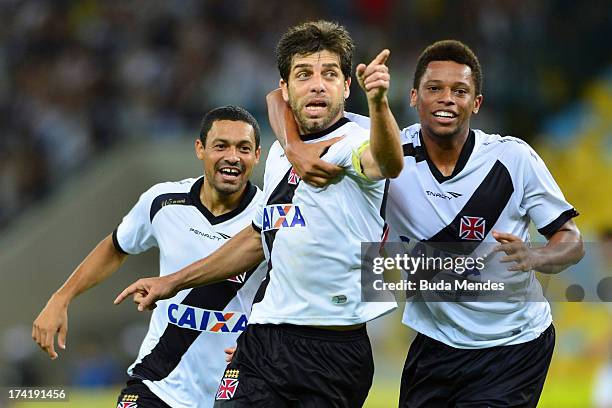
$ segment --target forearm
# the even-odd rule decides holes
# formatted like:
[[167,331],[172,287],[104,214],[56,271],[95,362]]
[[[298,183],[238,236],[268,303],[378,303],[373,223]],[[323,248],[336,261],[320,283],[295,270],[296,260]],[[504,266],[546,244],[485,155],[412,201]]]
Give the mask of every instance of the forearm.
[[295,119],[291,110],[287,103],[283,100],[280,88],[269,93],[266,97],[268,112],[268,116],[271,127],[277,139],[283,148],[284,149],[288,144],[300,142],[299,133]]
[[112,241],[112,235],[109,235],[100,242],[89,254],[74,271],[61,287],[53,294],[52,299],[68,304],[77,296],[85,291],[101,282],[118,270],[127,257],[127,255],[118,251],[115,247]]
[[537,255],[540,260],[541,264],[535,268],[538,271],[547,274],[556,274],[575,264],[581,260],[584,255],[584,250],[581,236],[577,228],[563,228],[551,236],[546,246],[535,249]]
[[370,134],[370,149],[372,157],[377,166],[380,171],[380,175],[384,178],[393,178],[399,175],[403,167],[403,155],[400,140],[400,130],[390,108],[386,97],[376,102],[368,102],[371,123]]
[[209,256],[191,264],[177,272],[167,276],[177,290],[195,287],[222,281],[240,274],[256,266],[263,261],[264,256],[260,233],[255,230],[252,226],[248,226],[218,249]]

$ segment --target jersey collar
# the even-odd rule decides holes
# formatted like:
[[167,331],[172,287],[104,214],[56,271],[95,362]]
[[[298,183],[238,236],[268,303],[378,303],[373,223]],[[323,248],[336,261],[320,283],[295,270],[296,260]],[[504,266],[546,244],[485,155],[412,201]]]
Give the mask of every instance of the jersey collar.
[[202,176],[194,183],[190,191],[189,195],[193,205],[201,212],[210,223],[211,225],[215,225],[227,221],[241,213],[249,205],[256,194],[258,188],[249,181],[248,181],[245,188],[245,192],[242,197],[237,207],[232,211],[216,216],[209,211],[202,203],[200,199],[200,191],[204,180],[204,176]]
[[467,139],[462,148],[457,162],[451,175],[445,177],[439,170],[430,158],[427,152],[423,139],[422,132],[419,130],[419,138],[423,154],[432,174],[439,183],[442,183],[455,177],[460,172],[461,172],[467,163],[475,145],[475,132],[470,129]]
[[347,117],[341,117],[339,120],[326,129],[317,132],[304,135],[300,135],[301,141],[309,141],[317,139],[325,136],[331,133],[350,121]]

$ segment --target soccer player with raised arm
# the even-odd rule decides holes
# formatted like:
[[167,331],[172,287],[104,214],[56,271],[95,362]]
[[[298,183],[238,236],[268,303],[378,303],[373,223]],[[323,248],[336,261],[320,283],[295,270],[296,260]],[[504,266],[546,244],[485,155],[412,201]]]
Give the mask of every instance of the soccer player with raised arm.
[[179,289],[219,281],[242,272],[261,261],[263,247],[268,263],[268,274],[256,297],[247,329],[239,338],[236,352],[221,382],[216,398],[218,407],[361,407],[366,399],[373,377],[373,360],[365,323],[395,309],[395,302],[366,303],[361,301],[360,242],[378,240],[382,236],[385,195],[385,178],[397,176],[402,169],[403,161],[397,125],[388,106],[389,73],[385,64],[390,52],[384,49],[368,66],[361,64],[357,67],[357,77],[366,94],[372,123],[370,131],[343,117],[345,98],[349,97],[353,43],[347,31],[341,25],[323,21],[300,24],[287,30],[277,45],[277,60],[283,97],[290,107],[302,140],[306,143],[328,141],[323,160],[342,167],[342,172],[334,183],[324,188],[317,188],[301,182],[278,143],[272,146],[268,156],[264,178],[264,204],[249,226],[210,256],[170,276],[139,280],[119,295],[117,302],[134,293],[146,295],[136,300],[142,309],[149,307],[155,300],[171,296]]
[[[68,304],[78,295],[107,278],[119,268],[129,254],[141,253],[153,247],[159,247],[161,277],[175,271],[214,251],[250,223],[261,203],[263,193],[248,180],[260,156],[260,130],[255,118],[241,107],[227,106],[209,111],[203,118],[200,136],[195,142],[195,151],[204,168],[204,176],[155,185],[145,192],[113,233],[101,241],[76,269],[60,289],[51,297],[33,325],[33,338],[54,360],[58,356],[54,346],[56,333],[59,347],[64,349],[66,344]],[[128,369],[130,379],[119,397],[118,406],[207,408],[213,406],[218,384],[226,366],[223,350],[234,346],[237,338],[245,330],[253,298],[265,274],[265,264],[254,264],[246,273],[209,286],[181,291],[171,298],[159,303],[152,315],[150,325],[136,360]]]
[[[554,274],[579,261],[584,256],[581,235],[572,218],[578,215],[575,209],[568,203],[542,160],[533,149],[520,139],[492,134],[470,128],[470,118],[480,110],[483,99],[481,66],[473,52],[461,42],[446,39],[426,48],[417,61],[410,103],[418,112],[420,122],[405,129],[401,132],[404,167],[399,177],[390,181],[387,215],[388,241],[460,245],[471,248],[496,247],[479,279],[486,279],[492,271],[503,271],[501,280],[517,293],[528,294],[523,300],[431,302],[415,296],[408,300],[402,321],[418,332],[408,353],[401,381],[400,407],[535,407],[541,393],[553,352],[555,337],[550,307],[533,272]],[[280,138],[287,138],[287,157],[312,184],[320,186],[333,181],[333,175],[339,169],[318,159],[316,153],[325,146],[310,145],[307,152],[289,123],[282,123],[276,127]],[[544,247],[530,247],[528,227],[531,221],[548,242]],[[367,128],[367,118],[346,114]],[[290,122],[290,118],[278,116],[285,122]]]

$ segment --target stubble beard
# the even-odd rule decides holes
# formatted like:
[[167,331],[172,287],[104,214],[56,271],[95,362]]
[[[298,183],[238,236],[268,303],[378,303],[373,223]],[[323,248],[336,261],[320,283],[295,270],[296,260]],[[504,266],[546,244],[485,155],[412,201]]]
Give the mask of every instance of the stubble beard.
[[331,105],[328,115],[314,120],[306,117],[303,112],[305,105],[301,106],[290,98],[290,106],[302,134],[310,134],[324,130],[331,126],[339,113],[344,111],[344,107],[345,103],[344,98],[339,103]]

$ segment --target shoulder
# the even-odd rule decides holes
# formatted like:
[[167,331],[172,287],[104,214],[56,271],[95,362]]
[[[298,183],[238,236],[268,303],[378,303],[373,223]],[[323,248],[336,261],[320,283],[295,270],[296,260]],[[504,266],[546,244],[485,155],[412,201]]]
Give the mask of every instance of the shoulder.
[[188,178],[183,180],[163,182],[155,184],[141,194],[139,201],[151,205],[155,201],[163,199],[164,197],[169,198],[174,198],[179,199],[189,193],[192,187],[198,180],[198,178]]
[[266,166],[267,166],[271,163],[276,161],[281,158],[285,156],[285,152],[283,148],[279,142],[275,141],[270,147],[266,158]]
[[369,129],[364,128],[358,124],[351,121],[343,125],[335,131],[328,135],[325,139],[329,139],[335,137],[342,137],[342,139],[330,146],[329,151],[322,157],[326,160],[332,162],[336,159],[344,157],[348,157],[358,150],[369,141]]
[[258,186],[254,185],[254,186],[256,190],[255,194],[252,199],[251,201],[251,205],[259,205],[264,202],[265,197],[263,192]]
[[370,119],[369,117],[354,113],[350,112],[345,112],[344,116],[351,121],[357,124],[363,128],[368,129],[370,128]]
[[502,161],[516,163],[531,159],[534,160],[541,160],[533,148],[528,143],[521,139],[513,136],[502,136],[498,134],[488,134],[478,129],[474,129],[477,147],[485,152],[489,152],[495,155]]
[[282,154],[284,151],[279,141],[274,141],[274,142],[271,146],[268,153],[268,156],[272,156],[272,155],[276,156]]
[[191,189],[193,185],[199,178],[188,178],[178,181],[171,181],[163,182],[155,184],[148,189],[144,194],[150,195],[154,196],[169,193],[188,193]]
[[401,130],[400,135],[400,141],[402,145],[409,144],[417,145],[420,144],[418,141],[419,134],[421,127],[419,123],[417,123],[412,125]]
[[279,142],[275,141],[271,146],[267,154],[264,168],[265,168],[264,178],[269,177],[278,170],[278,168],[283,166],[287,160],[285,156],[285,153],[283,148]]

